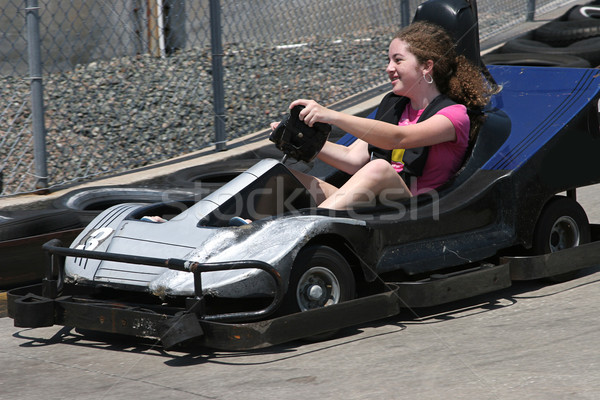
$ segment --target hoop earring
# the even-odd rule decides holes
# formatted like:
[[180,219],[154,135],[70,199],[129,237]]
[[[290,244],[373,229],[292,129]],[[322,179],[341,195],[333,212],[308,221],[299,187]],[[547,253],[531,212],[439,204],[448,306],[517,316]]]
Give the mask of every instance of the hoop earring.
[[[434,81],[433,77],[429,74],[424,74],[423,77],[424,81],[428,84],[432,84]],[[429,76],[429,80],[428,81],[427,76]]]

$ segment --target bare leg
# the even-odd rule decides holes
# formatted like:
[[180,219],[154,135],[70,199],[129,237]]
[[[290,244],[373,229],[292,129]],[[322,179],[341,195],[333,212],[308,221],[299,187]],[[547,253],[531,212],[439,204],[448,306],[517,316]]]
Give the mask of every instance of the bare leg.
[[323,202],[319,203],[319,207],[341,210],[346,209],[358,204],[368,202],[372,202],[379,197],[384,197],[388,200],[394,200],[413,196],[406,184],[390,164],[384,160],[372,160],[358,171],[339,189],[329,194]]
[[321,204],[324,200],[336,192],[338,188],[320,179],[315,177],[295,170],[290,170],[294,175],[309,191],[315,200],[317,204]]
[[[318,204],[322,203],[327,197],[335,193],[338,189],[338,188],[316,177],[294,170],[290,170],[293,174],[308,190]],[[239,226],[252,223],[252,220],[238,217],[234,217],[229,221],[231,226]]]

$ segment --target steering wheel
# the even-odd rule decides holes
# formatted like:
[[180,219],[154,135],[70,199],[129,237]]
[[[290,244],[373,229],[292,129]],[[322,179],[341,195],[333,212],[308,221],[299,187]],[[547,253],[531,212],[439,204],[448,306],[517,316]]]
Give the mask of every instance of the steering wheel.
[[305,106],[299,105],[292,108],[287,116],[283,119],[275,130],[271,134],[269,138],[285,155],[284,160],[289,156],[299,161],[309,162],[313,160],[323,147],[328,138],[331,131],[331,125],[324,123],[317,122],[311,128],[299,119],[299,113]]

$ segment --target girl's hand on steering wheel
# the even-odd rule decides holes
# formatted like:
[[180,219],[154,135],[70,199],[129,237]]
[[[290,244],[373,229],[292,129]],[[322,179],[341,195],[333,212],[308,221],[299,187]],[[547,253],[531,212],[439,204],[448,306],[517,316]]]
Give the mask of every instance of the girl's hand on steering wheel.
[[299,119],[309,126],[312,127],[316,122],[331,123],[332,117],[334,111],[322,106],[313,100],[299,99],[291,103],[289,108],[291,109],[297,105],[301,105],[305,107],[299,114]]

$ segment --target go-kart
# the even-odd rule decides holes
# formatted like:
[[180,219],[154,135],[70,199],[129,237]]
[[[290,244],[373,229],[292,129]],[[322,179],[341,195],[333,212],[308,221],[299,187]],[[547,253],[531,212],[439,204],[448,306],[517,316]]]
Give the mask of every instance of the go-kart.
[[[321,210],[286,165],[274,159],[263,160],[205,198],[195,203],[121,204],[102,211],[67,249],[55,240],[43,246],[51,254],[44,283],[9,291],[9,313],[18,327],[37,327],[57,324],[91,330],[159,338],[167,348],[191,340],[205,346],[231,350],[259,348],[305,337],[313,337],[342,328],[398,314],[402,307],[428,307],[509,287],[514,280],[540,279],[561,280],[571,278],[576,271],[600,262],[599,227],[589,224],[585,212],[576,201],[575,188],[600,182],[600,171],[589,166],[600,150],[600,75],[597,70],[502,66],[489,66],[489,73],[502,88],[485,110],[487,118],[460,171],[441,188],[401,201],[385,201],[344,211]],[[453,25],[471,25],[455,22],[460,18],[476,18],[471,4],[461,0],[430,0],[422,5],[415,18],[446,15]],[[313,139],[305,147],[306,128],[289,130],[274,140],[291,156],[302,159],[314,158]],[[232,217],[251,218],[252,224],[229,225]],[[146,215],[160,216],[168,222],[158,223],[144,220]]]

